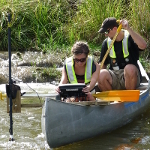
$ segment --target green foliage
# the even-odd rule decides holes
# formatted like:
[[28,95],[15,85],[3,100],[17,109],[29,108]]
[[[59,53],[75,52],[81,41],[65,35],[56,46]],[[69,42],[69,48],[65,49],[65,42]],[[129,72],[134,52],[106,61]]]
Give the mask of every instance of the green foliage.
[[[139,32],[147,41],[148,47],[149,50],[150,46],[150,1],[148,0],[142,1],[136,0],[132,0],[134,1],[131,1],[129,6],[130,6],[129,14],[128,19],[129,17],[130,22],[135,30]],[[133,15],[130,15],[131,14]]]
[[56,43],[57,44],[62,44],[65,38],[62,27],[68,22],[70,15],[73,16],[74,11],[71,7],[69,3],[66,1],[62,1],[62,2],[58,0],[53,1],[47,0],[32,0],[34,1],[17,0],[10,2],[4,2],[4,0],[1,0],[0,7],[1,8],[0,13],[0,45],[3,50],[7,50],[7,18],[8,12],[12,14],[11,29],[12,50],[34,50],[51,49],[55,48]]
[[[78,6],[78,10],[75,17],[73,18],[71,22],[68,26],[67,29],[69,29],[68,32],[68,39],[72,45],[76,40],[78,40],[83,39],[87,41],[92,43],[97,44],[101,43],[104,38],[104,36],[97,33],[104,19],[108,17],[113,16],[117,18],[120,18],[122,13],[121,12],[123,11],[122,2],[117,0],[111,1],[112,0],[106,1],[102,1],[98,0],[92,1],[94,0],[85,0],[87,1],[83,1],[83,3]],[[70,27],[71,25],[71,29]]]
[[64,48],[73,44],[77,40],[85,40],[91,45],[95,45],[96,47],[100,47],[102,42],[105,37],[101,34],[98,34],[98,31],[104,19],[108,17],[113,16],[117,18],[117,19],[126,18],[130,21],[130,25],[138,32],[143,35],[147,42],[150,48],[150,1],[148,0],[143,1],[135,0],[96,0],[31,0],[16,0],[10,1],[0,0],[0,44],[1,50],[7,50],[8,45],[7,30],[8,29],[7,24],[8,24],[7,19],[8,12],[12,13],[11,30],[11,40],[12,50],[38,50],[46,52],[50,50],[58,51],[60,47]]
[[44,68],[41,74],[41,77],[45,79],[45,78],[48,79],[54,80],[54,79],[59,81],[61,79],[61,75],[62,73],[55,68]]

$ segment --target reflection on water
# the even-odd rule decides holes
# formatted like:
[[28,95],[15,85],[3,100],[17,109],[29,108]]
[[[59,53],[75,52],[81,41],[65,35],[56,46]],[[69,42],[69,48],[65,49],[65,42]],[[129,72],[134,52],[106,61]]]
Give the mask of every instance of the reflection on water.
[[[21,109],[21,113],[14,113],[13,116],[13,133],[15,141],[11,142],[9,142],[9,127],[10,129],[9,115],[7,112],[6,104],[6,100],[2,102],[0,99],[0,149],[10,149],[14,150],[25,149],[39,150],[50,149],[48,145],[46,143],[44,137],[42,133],[41,124],[41,118],[42,108],[23,108]],[[106,149],[115,150],[134,150],[149,149],[150,147],[150,107],[147,112],[140,116],[131,123],[110,133],[99,136],[91,139],[61,147],[56,149],[57,150],[81,150],[85,149],[94,150],[108,150]]]
[[140,116],[132,122],[129,124],[114,131],[113,132],[98,136],[91,139],[80,142],[59,148],[56,149],[58,150],[81,150],[85,149],[100,150],[108,150],[106,149],[115,150],[136,150],[149,149],[150,147],[150,107],[149,110],[147,112]]

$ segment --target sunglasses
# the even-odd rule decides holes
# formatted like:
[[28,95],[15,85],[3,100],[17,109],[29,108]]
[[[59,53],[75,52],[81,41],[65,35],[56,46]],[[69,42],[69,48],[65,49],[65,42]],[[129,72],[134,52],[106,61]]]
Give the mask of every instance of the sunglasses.
[[107,29],[107,31],[105,31],[105,34],[109,34],[109,33],[111,29]]
[[74,58],[73,60],[78,63],[79,62],[85,62],[86,60],[86,58],[82,58],[80,59]]

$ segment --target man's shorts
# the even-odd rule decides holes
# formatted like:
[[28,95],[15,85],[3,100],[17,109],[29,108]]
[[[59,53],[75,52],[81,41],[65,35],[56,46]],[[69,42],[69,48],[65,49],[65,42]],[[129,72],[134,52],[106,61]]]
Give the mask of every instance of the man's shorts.
[[[125,90],[126,89],[125,86],[124,71],[124,69],[119,69],[121,70],[114,70],[116,71],[112,70],[109,70],[110,74],[112,77],[112,89],[115,90]],[[140,84],[140,73],[138,70],[138,73],[137,78],[138,76],[137,81],[137,88]]]

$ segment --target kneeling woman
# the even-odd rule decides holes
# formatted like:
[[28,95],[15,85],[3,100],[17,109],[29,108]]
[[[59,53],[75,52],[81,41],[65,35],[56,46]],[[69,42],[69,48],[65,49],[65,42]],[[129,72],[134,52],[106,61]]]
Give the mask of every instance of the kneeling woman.
[[[70,83],[72,84],[77,83],[85,83],[87,87],[83,88],[83,92],[87,93],[87,97],[86,100],[95,100],[93,96],[91,95],[91,91],[93,91],[96,83],[98,79],[100,68],[98,64],[98,63],[95,62],[92,56],[89,56],[89,48],[86,42],[78,41],[73,46],[71,50],[73,56],[65,60],[64,66],[62,70],[62,77],[59,85],[60,85]],[[55,91],[60,92],[59,86],[58,87]],[[81,101],[86,99],[80,98],[80,102]],[[79,100],[74,100],[77,101]]]

